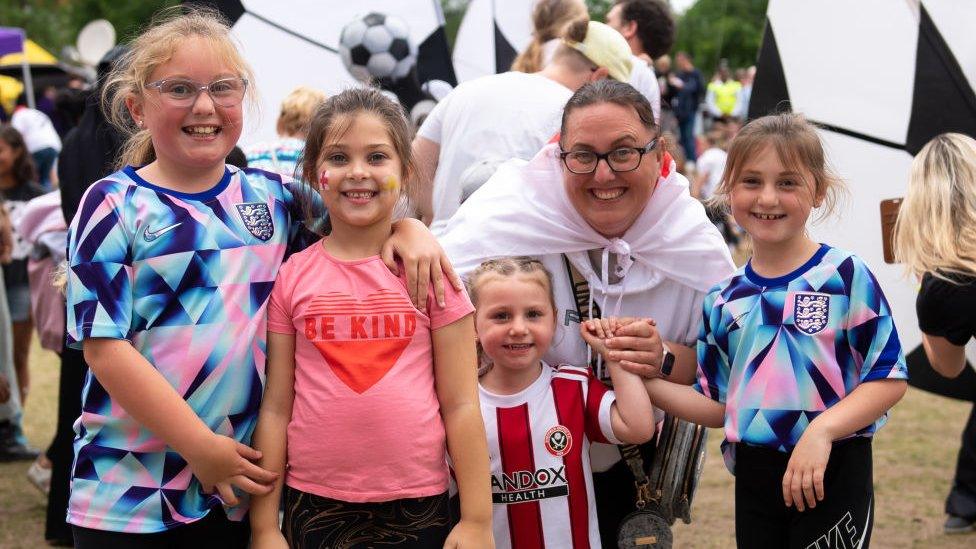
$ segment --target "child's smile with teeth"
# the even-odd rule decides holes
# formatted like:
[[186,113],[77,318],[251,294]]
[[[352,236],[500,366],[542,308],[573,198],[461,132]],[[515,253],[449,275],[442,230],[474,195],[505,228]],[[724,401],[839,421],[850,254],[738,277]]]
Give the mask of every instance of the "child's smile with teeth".
[[189,126],[184,128],[184,132],[193,135],[203,135],[208,136],[217,134],[220,130],[220,126],[210,125],[205,126]]
[[762,220],[777,220],[786,217],[785,214],[771,214],[757,213],[753,213],[752,215]]

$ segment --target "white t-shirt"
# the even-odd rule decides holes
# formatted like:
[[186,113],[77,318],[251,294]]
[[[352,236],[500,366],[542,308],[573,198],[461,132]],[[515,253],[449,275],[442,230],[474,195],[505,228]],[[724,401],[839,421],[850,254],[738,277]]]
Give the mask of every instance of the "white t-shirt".
[[556,370],[543,363],[543,372],[529,387],[514,395],[496,395],[479,386],[480,403],[488,440],[492,488],[494,541],[499,549],[511,548],[514,541],[542,540],[544,547],[586,547],[597,548],[601,546],[588,452],[591,441],[620,442],[612,435],[611,408],[616,395],[589,374],[587,368],[561,364]]
[[696,164],[699,174],[707,173],[707,178],[702,187],[701,192],[701,198],[706,199],[710,198],[719,184],[721,180],[725,167],[727,154],[724,150],[718,148],[712,147],[703,152],[701,156],[697,159]]
[[507,160],[513,158],[530,159],[558,132],[563,108],[572,94],[571,90],[541,75],[516,72],[508,72],[480,78],[461,84],[436,106],[416,134],[439,144],[440,151],[433,189],[433,229],[443,226],[460,206],[461,189],[460,176],[466,169],[477,161],[489,159]]
[[57,151],[61,151],[61,141],[51,121],[46,114],[38,110],[24,107],[16,109],[11,119],[11,125],[21,133],[24,138],[26,146],[29,152],[33,153],[46,148],[52,148]]
[[629,83],[643,95],[647,98],[651,105],[655,122],[660,123],[660,86],[653,71],[643,59],[635,55],[631,59],[633,68],[630,76]]

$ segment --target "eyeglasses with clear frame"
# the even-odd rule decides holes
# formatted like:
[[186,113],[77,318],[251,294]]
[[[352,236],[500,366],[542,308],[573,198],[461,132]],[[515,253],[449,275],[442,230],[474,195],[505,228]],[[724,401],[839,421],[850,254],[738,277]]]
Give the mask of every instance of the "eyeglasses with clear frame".
[[247,79],[240,77],[230,77],[216,80],[205,85],[195,81],[186,79],[164,79],[147,84],[146,87],[156,89],[167,104],[176,107],[188,107],[193,106],[201,92],[207,92],[215,105],[222,107],[234,107],[242,102],[248,83]]
[[584,175],[594,173],[601,159],[607,162],[609,169],[616,173],[630,172],[639,168],[644,155],[654,150],[658,144],[660,137],[656,137],[643,147],[622,147],[603,153],[583,150],[575,151],[560,151],[560,157],[563,163],[571,173]]

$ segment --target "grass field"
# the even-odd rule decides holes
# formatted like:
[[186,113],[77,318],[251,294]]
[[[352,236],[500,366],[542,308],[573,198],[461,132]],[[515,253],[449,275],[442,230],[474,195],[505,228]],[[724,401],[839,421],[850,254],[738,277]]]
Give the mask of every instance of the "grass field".
[[[892,412],[889,423],[877,436],[874,446],[876,503],[877,512],[872,546],[882,548],[976,548],[976,535],[946,536],[941,533],[943,501],[951,481],[960,434],[969,410],[969,404],[950,400],[910,389],[906,397]],[[709,452],[701,484],[693,509],[693,524],[675,526],[675,547],[708,548],[734,547],[732,478],[725,469],[718,449],[721,433],[712,429],[709,434]],[[31,549],[44,546],[43,533],[46,500],[26,480],[24,475],[29,463],[0,464],[0,549]],[[45,448],[53,434],[56,415],[59,363],[56,356],[35,346],[31,356],[32,391],[27,404],[25,428],[31,444]]]

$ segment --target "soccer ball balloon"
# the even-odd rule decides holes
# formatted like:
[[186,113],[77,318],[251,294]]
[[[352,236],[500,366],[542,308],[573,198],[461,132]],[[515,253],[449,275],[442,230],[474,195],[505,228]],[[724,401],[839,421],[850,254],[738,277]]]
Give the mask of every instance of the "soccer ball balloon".
[[393,82],[400,80],[409,74],[416,62],[417,52],[416,47],[410,43],[408,26],[400,17],[373,12],[363,16],[357,17],[345,26],[341,33],[339,43],[339,53],[346,67],[352,75],[360,81],[367,82],[374,79],[382,81]]

